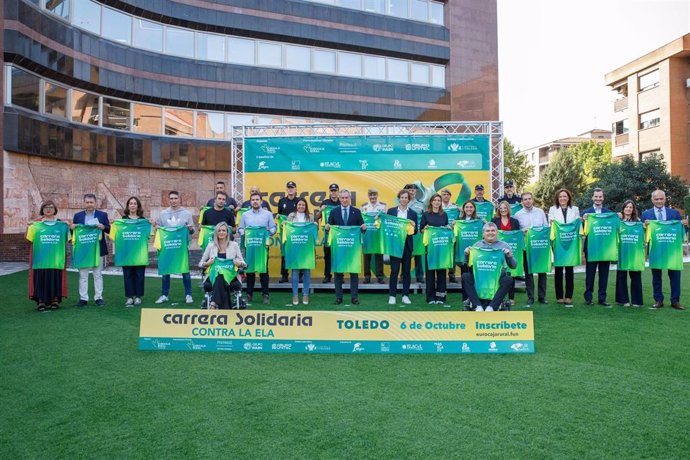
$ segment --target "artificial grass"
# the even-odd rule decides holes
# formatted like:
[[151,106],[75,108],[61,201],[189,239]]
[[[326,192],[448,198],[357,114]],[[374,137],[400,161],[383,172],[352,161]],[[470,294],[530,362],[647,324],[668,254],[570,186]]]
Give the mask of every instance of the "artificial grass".
[[[690,448],[688,429],[690,421],[690,312],[613,307],[584,306],[582,301],[583,275],[576,275],[575,309],[566,309],[553,303],[553,278],[547,283],[552,304],[534,306],[536,354],[530,355],[304,355],[300,354],[137,352],[139,308],[125,309],[121,277],[105,276],[106,308],[74,308],[77,275],[69,274],[70,297],[57,312],[38,313],[26,298],[26,272],[0,277],[4,297],[0,327],[0,455],[4,458],[83,458],[106,457],[146,458],[221,457],[248,458],[593,458],[685,458]],[[387,295],[360,293],[361,304],[348,310],[400,310],[387,304]],[[313,294],[309,309],[334,309],[332,292]],[[160,280],[148,278],[144,307],[152,307],[159,293]],[[184,308],[181,281],[173,280],[170,301]],[[292,295],[272,292],[270,308],[285,308]],[[682,300],[690,303],[689,272],[684,270]],[[423,295],[415,295],[411,309],[427,310]],[[644,276],[645,299],[651,304],[650,272]],[[457,312],[461,300],[456,292],[451,303]],[[608,300],[613,300],[614,280],[612,276]],[[517,293],[518,306],[526,300],[524,293]]]

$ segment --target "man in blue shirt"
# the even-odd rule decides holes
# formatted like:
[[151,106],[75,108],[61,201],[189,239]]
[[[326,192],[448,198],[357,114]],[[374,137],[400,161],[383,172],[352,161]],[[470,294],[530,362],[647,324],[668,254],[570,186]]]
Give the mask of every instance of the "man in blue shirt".
[[[247,227],[265,227],[271,235],[275,234],[277,229],[272,213],[261,207],[261,195],[255,192],[251,194],[250,199],[251,209],[243,213],[241,217],[238,229],[238,233],[243,236]],[[259,274],[260,282],[262,290],[263,304],[269,304],[269,279],[268,272]],[[247,273],[247,296],[251,304],[255,283],[256,273]]]

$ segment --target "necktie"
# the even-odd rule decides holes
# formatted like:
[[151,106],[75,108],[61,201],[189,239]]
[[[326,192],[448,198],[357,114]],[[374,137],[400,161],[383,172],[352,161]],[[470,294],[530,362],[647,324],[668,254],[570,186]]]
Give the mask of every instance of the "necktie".
[[657,208],[657,220],[661,221],[665,220],[663,218],[662,209],[663,208]]
[[343,208],[343,221],[344,225],[347,225],[348,217],[348,208]]

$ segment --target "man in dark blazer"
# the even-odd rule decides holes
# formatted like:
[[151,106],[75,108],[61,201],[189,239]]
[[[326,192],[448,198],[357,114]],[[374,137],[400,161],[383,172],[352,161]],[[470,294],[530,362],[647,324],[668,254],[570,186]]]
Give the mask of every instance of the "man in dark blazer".
[[[651,196],[654,207],[643,212],[640,219],[646,224],[649,220],[660,220],[664,221],[675,220],[681,220],[686,227],[688,223],[686,219],[681,219],[681,215],[678,211],[665,206],[666,200],[666,195],[664,191],[660,190],[655,190]],[[668,270],[668,274],[671,287],[671,307],[677,310],[686,310],[679,302],[680,296],[681,271],[677,270]],[[653,294],[655,302],[651,309],[659,309],[664,306],[663,302],[664,298],[662,288],[662,269],[652,269]]]
[[[359,226],[363,232],[366,228],[360,210],[351,205],[351,196],[349,191],[344,189],[339,192],[340,206],[332,210],[329,216],[327,225],[324,227],[327,232],[331,225],[346,226]],[[335,273],[336,305],[343,304],[343,285],[344,273]],[[358,273],[350,273],[350,292],[353,305],[359,304],[358,295]]]
[[[587,237],[584,243],[584,250],[586,257],[586,274],[584,298],[587,305],[592,305],[593,301],[594,278],[598,269],[599,274],[598,295],[598,301],[599,305],[609,308],[611,304],[607,302],[607,289],[610,266],[610,261],[600,261],[590,262],[587,243]],[[593,206],[583,211],[582,215],[584,221],[587,214],[595,214],[613,212],[603,206],[604,198],[604,194],[602,188],[594,188],[592,198]]]
[[96,205],[96,195],[89,193],[84,195],[83,200],[85,210],[75,213],[71,227],[73,229],[76,224],[95,225],[104,232],[100,242],[100,250],[101,262],[99,266],[94,268],[79,269],[79,291],[80,299],[76,305],[80,307],[86,306],[89,298],[88,293],[88,275],[91,270],[93,272],[94,286],[94,301],[97,306],[104,306],[103,295],[103,282],[102,275],[103,259],[108,253],[105,235],[109,233],[110,229],[110,225],[108,217],[106,213],[95,209]]

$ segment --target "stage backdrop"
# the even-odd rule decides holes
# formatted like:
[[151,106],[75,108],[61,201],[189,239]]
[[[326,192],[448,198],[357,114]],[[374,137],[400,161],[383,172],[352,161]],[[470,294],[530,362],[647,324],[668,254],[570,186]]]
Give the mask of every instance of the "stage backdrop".
[[[417,198],[427,204],[430,196],[444,188],[451,190],[453,201],[460,204],[473,196],[474,185],[484,184],[486,198],[491,197],[490,168],[490,136],[485,134],[471,135],[457,135],[290,137],[249,137],[244,139],[244,192],[247,197],[251,185],[258,185],[275,210],[277,202],[285,193],[285,183],[290,180],[296,181],[298,195],[306,198],[312,212],[328,195],[328,185],[333,183],[351,191],[354,206],[359,207],[367,201],[367,190],[374,187],[379,191],[379,200],[389,207],[394,206],[397,193],[405,184],[416,183],[420,189]],[[279,248],[277,238],[273,238],[269,270],[272,276],[279,276]],[[323,272],[323,253],[320,246],[317,250],[317,275]]]

